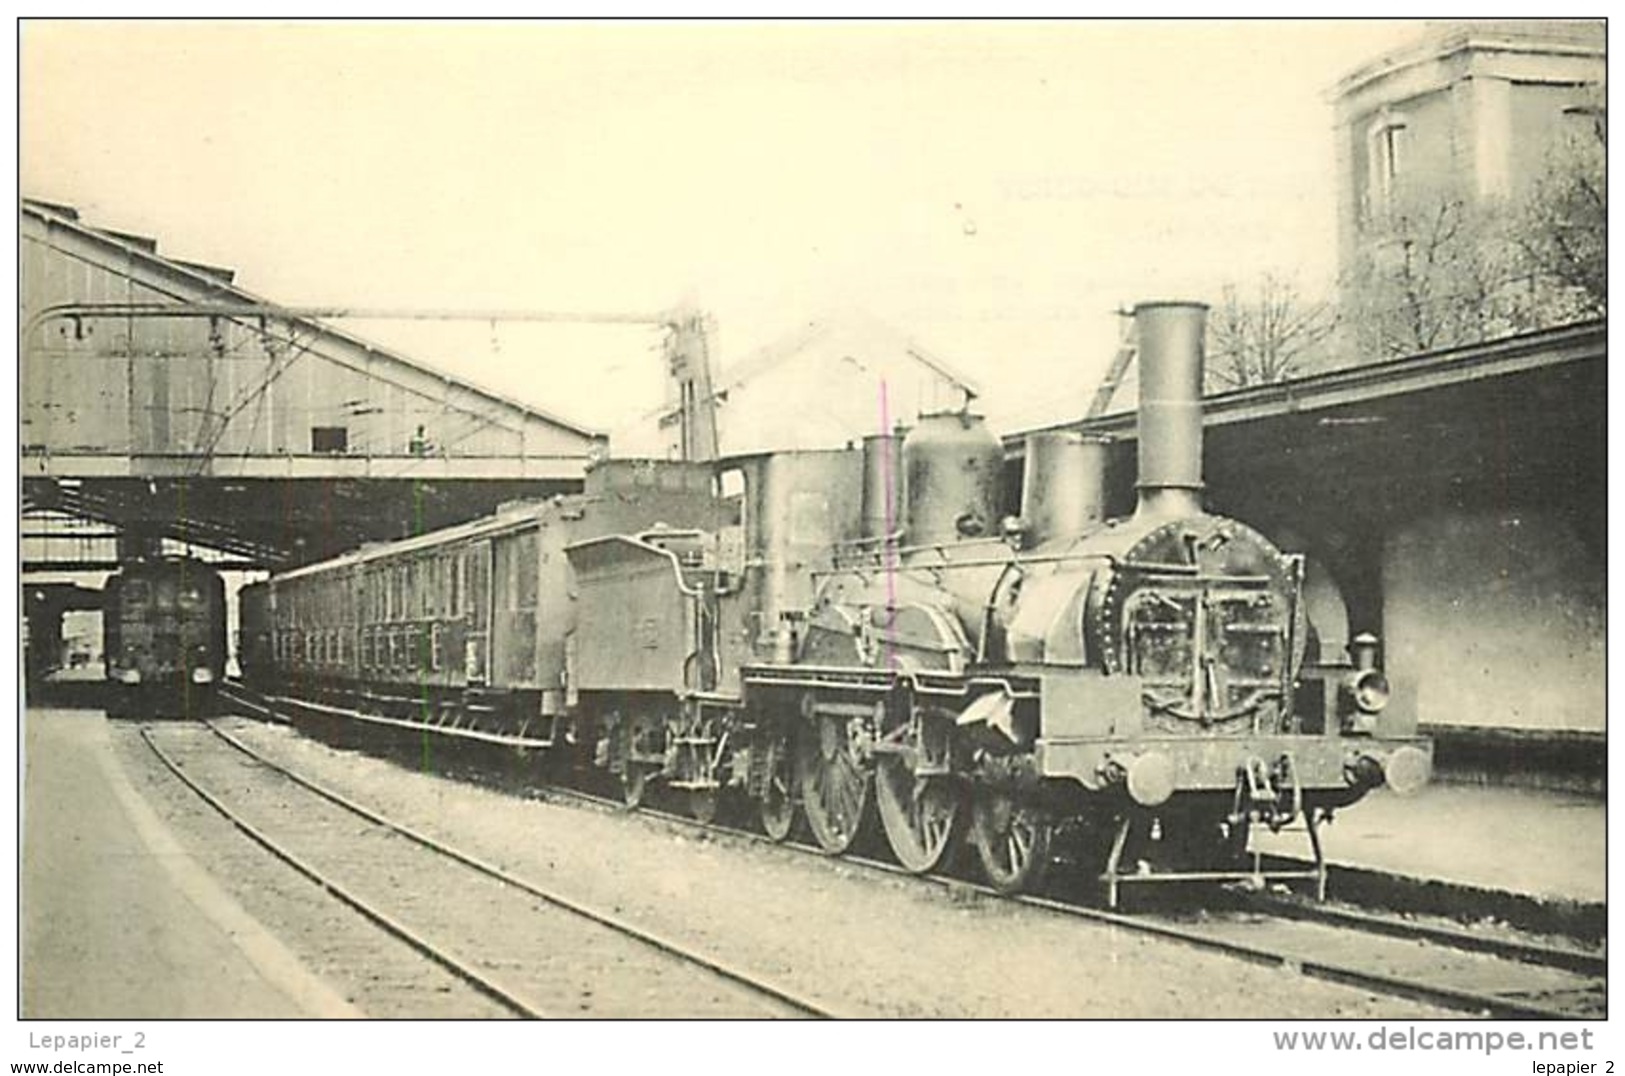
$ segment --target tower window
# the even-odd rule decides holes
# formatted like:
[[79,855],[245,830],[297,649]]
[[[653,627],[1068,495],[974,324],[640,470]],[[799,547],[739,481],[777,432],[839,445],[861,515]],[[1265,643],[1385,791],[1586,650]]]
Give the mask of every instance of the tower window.
[[1401,172],[1405,127],[1400,126],[1387,126],[1381,129],[1379,155],[1384,178],[1390,190]]
[[1407,167],[1408,127],[1404,117],[1385,113],[1373,123],[1368,133],[1367,144],[1369,168],[1368,185],[1371,210],[1380,212],[1391,207],[1399,190],[1399,185]]

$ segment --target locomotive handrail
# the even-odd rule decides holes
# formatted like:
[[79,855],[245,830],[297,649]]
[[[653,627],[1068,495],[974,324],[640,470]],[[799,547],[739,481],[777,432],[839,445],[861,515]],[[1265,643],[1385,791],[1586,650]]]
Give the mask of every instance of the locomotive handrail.
[[[703,589],[690,586],[684,578],[681,560],[675,552],[644,540],[640,536],[622,535],[606,535],[567,545],[565,549],[566,555],[572,551],[612,543],[621,543],[663,557],[671,564],[679,592],[689,597],[702,598],[708,593]],[[663,531],[650,533],[659,533],[663,535],[702,536],[706,532],[696,531]]]
[[634,536],[638,540],[647,541],[650,536],[690,538],[705,538],[710,532],[696,528],[684,528],[680,529],[665,527],[645,529]]
[[1246,575],[1202,572],[1198,566],[1157,563],[1149,563],[1126,561],[1119,564],[1120,570],[1139,574],[1168,575],[1203,583],[1211,583],[1241,586],[1266,586],[1273,582],[1271,577],[1263,575]]
[[[929,567],[989,567],[1015,564],[1060,563],[1087,560],[1102,560],[1114,563],[1118,560],[1113,554],[1101,552],[1079,552],[1003,558],[985,558],[945,561],[938,565],[905,565],[900,567],[910,568]],[[852,564],[824,569],[812,569],[810,575],[823,576],[855,571],[861,568],[886,568],[881,563],[859,565]],[[897,550],[899,555],[932,550],[941,551],[942,546],[920,546]]]
[[905,530],[899,529],[888,534],[876,536],[862,536],[857,538],[844,540],[834,544],[838,548],[865,547],[881,547],[890,542],[901,539],[906,534]]

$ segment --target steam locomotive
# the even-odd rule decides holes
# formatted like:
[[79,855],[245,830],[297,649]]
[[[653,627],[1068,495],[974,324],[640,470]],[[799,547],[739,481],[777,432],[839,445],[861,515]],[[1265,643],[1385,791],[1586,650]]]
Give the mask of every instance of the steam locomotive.
[[220,574],[206,563],[188,557],[168,557],[130,562],[109,578],[104,587],[103,634],[109,697],[106,712],[115,717],[162,713],[191,717],[212,712],[217,685],[224,679],[226,658],[226,616],[224,587]]
[[[1432,751],[1410,714],[1392,711],[1373,636],[1358,636],[1346,663],[1307,662],[1302,562],[1242,522],[1204,511],[1201,501],[1201,352],[1205,306],[1154,302],[1135,309],[1141,380],[1138,505],[1129,518],[1103,519],[1103,446],[1071,433],[1029,438],[1021,518],[1001,518],[1002,445],[970,414],[923,415],[908,436],[867,437],[861,448],[757,454],[714,463],[607,461],[590,471],[584,494],[507,507],[486,519],[292,571],[243,591],[243,672],[297,711],[529,747],[615,777],[632,806],[658,785],[707,818],[725,795],[750,800],[767,834],[784,840],[800,815],[825,852],[846,853],[875,819],[900,864],[918,873],[940,868],[966,833],[991,884],[1010,893],[1034,888],[1057,860],[1085,865],[1114,906],[1125,883],[1200,878],[1270,878],[1247,853],[1252,827],[1304,824],[1317,866],[1277,874],[1324,880],[1317,825],[1383,783],[1406,793],[1428,781]],[[1296,705],[1317,690],[1324,705]]]

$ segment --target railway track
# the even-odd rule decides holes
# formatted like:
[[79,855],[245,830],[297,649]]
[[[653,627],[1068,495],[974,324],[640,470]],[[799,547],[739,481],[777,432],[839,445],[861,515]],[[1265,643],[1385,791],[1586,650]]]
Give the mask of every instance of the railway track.
[[[840,862],[891,875],[917,877],[923,882],[1060,915],[1118,927],[1268,965],[1285,967],[1306,975],[1493,1018],[1555,1020],[1600,1018],[1606,1015],[1606,958],[1579,950],[1495,937],[1373,913],[1285,900],[1266,893],[1242,898],[1250,908],[1200,911],[1183,915],[1114,912],[1051,896],[1007,896],[982,883],[951,874],[913,875],[893,862],[849,853]],[[638,810],[671,823],[767,844],[775,843],[760,834],[646,806]],[[552,789],[560,795],[611,810],[625,810],[615,800],[574,789]],[[816,845],[787,841],[777,846],[824,857]]]
[[605,1016],[655,1018],[820,1018],[836,1015],[828,1007],[669,938],[657,935],[608,912],[566,899],[542,885],[474,857],[288,770],[207,721],[209,739],[192,725],[140,731],[144,743],[177,779],[256,844],[497,1007],[502,1014],[525,1018]]
[[[872,871],[916,877],[925,882],[1054,914],[1119,927],[1262,964],[1285,967],[1308,976],[1494,1018],[1539,1019],[1580,1019],[1606,1016],[1606,957],[1582,950],[1484,934],[1365,911],[1280,898],[1271,894],[1242,895],[1242,906],[1180,914],[1114,912],[1050,896],[1005,896],[978,882],[949,874],[914,876],[890,861],[848,854],[840,862]],[[755,831],[693,818],[647,805],[640,812],[683,827],[766,844],[775,843]],[[576,788],[548,786],[551,794],[615,811],[626,810],[619,801]],[[823,857],[818,847],[789,840],[777,846]]]

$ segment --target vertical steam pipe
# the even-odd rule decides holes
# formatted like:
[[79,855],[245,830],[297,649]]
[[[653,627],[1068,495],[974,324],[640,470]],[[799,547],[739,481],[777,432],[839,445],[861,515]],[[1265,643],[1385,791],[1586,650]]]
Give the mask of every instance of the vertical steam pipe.
[[869,539],[886,539],[895,527],[895,517],[903,499],[902,437],[894,434],[864,436],[862,443],[863,468],[862,507],[862,537]]
[[1173,518],[1202,512],[1202,425],[1201,404],[1206,304],[1178,301],[1141,303],[1134,310],[1139,359],[1138,466],[1138,515]]

